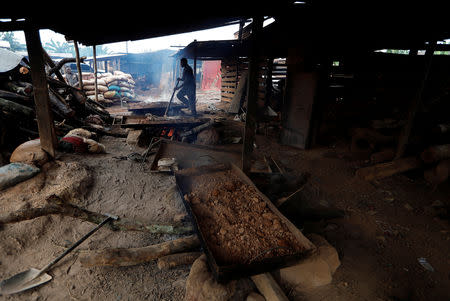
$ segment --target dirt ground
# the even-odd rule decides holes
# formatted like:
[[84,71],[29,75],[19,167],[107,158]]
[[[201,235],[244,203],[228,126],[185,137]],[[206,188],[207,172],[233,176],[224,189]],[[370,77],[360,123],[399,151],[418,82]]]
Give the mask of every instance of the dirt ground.
[[[297,293],[289,288],[284,288],[290,300],[339,300],[374,300],[378,301],[419,300],[450,300],[450,228],[447,220],[438,217],[441,205],[450,206],[450,189],[447,181],[434,191],[426,184],[421,176],[413,173],[398,175],[370,183],[354,178],[355,171],[366,163],[349,159],[347,144],[337,144],[304,151],[278,144],[274,134],[268,136],[258,135],[256,155],[271,155],[286,174],[295,178],[309,173],[308,183],[317,191],[313,200],[345,210],[344,218],[303,221],[301,227],[305,233],[312,232],[322,235],[337,249],[341,262],[330,284],[307,292]],[[107,154],[91,155],[59,154],[57,160],[69,166],[65,172],[41,175],[0,193],[0,213],[40,203],[40,196],[58,191],[90,210],[151,222],[170,223],[175,215],[186,211],[176,190],[174,178],[170,175],[150,173],[148,163],[142,170],[140,164],[133,161],[114,159],[143,149],[126,145],[125,138],[104,137],[99,141],[106,146]],[[138,232],[115,232],[104,226],[51,270],[52,282],[18,295],[0,296],[0,300],[183,300],[189,267],[181,267],[167,271],[159,271],[155,262],[129,267],[99,268],[84,268],[79,264],[78,253],[86,250],[116,247],[139,247],[174,239],[172,235],[155,235]],[[40,268],[64,251],[65,248],[93,228],[93,224],[69,217],[47,216],[4,226],[0,233],[0,280],[32,267]],[[79,190],[76,196],[65,190],[64,182],[70,179]],[[425,257],[435,271],[428,271],[417,262],[420,257]]]
[[[49,272],[53,277],[52,281],[38,288],[17,295],[0,296],[0,300],[183,300],[185,281],[189,273],[189,266],[167,271],[160,271],[154,262],[131,267],[101,268],[83,268],[79,263],[78,254],[84,250],[120,247],[140,247],[174,239],[172,235],[160,235],[121,231],[115,232],[104,226],[77,249],[66,257]],[[61,181],[70,182],[69,178],[84,178],[80,191],[86,193],[73,196],[79,205],[93,211],[115,214],[121,217],[134,218],[150,223],[172,223],[174,215],[185,212],[182,202],[175,188],[174,178],[168,175],[150,174],[147,167],[142,170],[139,162],[115,159],[114,156],[124,156],[136,151],[142,152],[143,149],[128,146],[123,138],[103,137],[100,141],[106,146],[107,154],[92,155],[60,154],[57,158],[61,163],[77,165],[69,174],[58,174],[51,180],[52,172],[46,179],[50,185],[58,188]],[[77,240],[96,225],[69,217],[47,216],[7,225],[0,232],[0,278],[4,279],[31,267],[41,268],[64,251],[64,248]],[[19,208],[29,202],[35,204],[40,201],[35,196],[42,195],[45,188],[37,184],[36,177],[2,192],[0,199],[0,207],[2,212]],[[85,167],[89,176],[84,173]]]
[[[326,203],[345,211],[345,217],[328,220],[304,221],[303,228],[305,233],[312,232],[322,235],[337,249],[342,264],[335,273],[331,284],[300,294],[291,290],[289,297],[293,300],[386,300],[450,300],[450,228],[447,220],[437,217],[443,210],[435,205],[450,206],[450,188],[447,181],[435,191],[423,181],[423,172],[398,175],[370,183],[355,178],[354,173],[366,162],[350,160],[347,144],[339,144],[302,151],[275,143],[276,136],[261,136],[257,136],[258,153],[272,156],[284,171],[291,176],[300,176],[305,173],[311,174],[308,181],[317,192],[314,198],[317,203]],[[419,264],[418,259],[424,257],[435,268],[433,272],[426,270]]]

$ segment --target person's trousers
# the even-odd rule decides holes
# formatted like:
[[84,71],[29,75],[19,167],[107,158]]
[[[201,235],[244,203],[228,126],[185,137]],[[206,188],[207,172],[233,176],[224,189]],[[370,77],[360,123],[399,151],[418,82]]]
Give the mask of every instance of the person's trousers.
[[187,106],[188,106],[192,114],[196,114],[196,112],[195,87],[191,88],[187,87],[184,87],[180,89],[180,90],[177,94],[177,98],[183,103]]

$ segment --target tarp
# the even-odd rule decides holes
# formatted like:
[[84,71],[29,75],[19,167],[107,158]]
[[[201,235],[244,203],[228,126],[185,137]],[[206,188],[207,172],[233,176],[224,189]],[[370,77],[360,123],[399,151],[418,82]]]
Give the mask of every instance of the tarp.
[[0,73],[9,71],[13,69],[20,64],[20,63],[24,57],[24,56],[20,55],[9,50],[0,48]]

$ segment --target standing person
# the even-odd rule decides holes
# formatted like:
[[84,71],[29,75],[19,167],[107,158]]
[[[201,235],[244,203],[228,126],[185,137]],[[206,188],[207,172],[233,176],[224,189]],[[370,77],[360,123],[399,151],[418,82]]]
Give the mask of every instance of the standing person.
[[70,86],[75,86],[79,82],[77,74],[72,73],[70,66],[65,66],[65,70],[64,68],[65,74],[65,78],[67,82]]
[[196,89],[195,80],[192,68],[188,65],[186,57],[180,60],[180,64],[183,69],[182,78],[178,78],[178,80],[184,82],[177,88],[181,90],[177,94],[177,98],[183,103],[188,106],[193,116],[197,115],[196,114],[196,110],[195,89]]

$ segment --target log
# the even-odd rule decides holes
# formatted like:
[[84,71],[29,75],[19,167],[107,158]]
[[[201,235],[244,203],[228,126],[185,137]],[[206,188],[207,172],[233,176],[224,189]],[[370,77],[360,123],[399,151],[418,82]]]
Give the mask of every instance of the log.
[[32,98],[27,96],[22,95],[17,93],[12,92],[3,90],[0,90],[0,97],[3,97],[12,100],[16,101],[16,100],[21,102],[24,103],[28,103],[32,104]]
[[[49,67],[52,68],[48,71],[50,72],[54,67],[55,69],[55,64],[54,62],[45,50],[46,49],[42,48],[42,51],[44,59]],[[64,78],[60,72],[59,69],[56,69],[50,73],[47,74],[50,75],[53,73],[55,73],[58,79],[61,81],[65,82]]]
[[419,168],[423,166],[423,162],[415,157],[406,157],[408,158],[403,158],[389,162],[377,164],[375,165],[359,169],[356,173],[356,176],[367,181],[385,178],[393,175],[399,173]]
[[13,81],[8,81],[6,84],[6,86],[9,90],[22,95],[30,97],[31,95],[32,97],[33,88],[32,84],[27,82],[18,81],[12,82]]
[[35,118],[35,114],[34,110],[28,107],[21,105],[9,100],[2,98],[0,98],[0,110],[2,110],[8,112],[12,114],[21,115],[31,118]]
[[264,297],[266,301],[288,301],[288,299],[281,288],[270,273],[262,274],[251,276],[252,281],[253,281],[258,289]]
[[433,185],[434,189],[435,188],[440,184],[444,182],[449,178],[450,170],[450,161],[448,158],[447,160],[443,160],[438,163],[435,167],[424,172],[424,177],[427,182]]
[[186,137],[193,134],[197,133],[205,129],[214,124],[215,120],[213,119],[211,119],[211,120],[205,123],[191,129],[191,130],[184,132],[180,134],[180,137]]
[[70,108],[57,93],[51,89],[49,89],[49,97],[51,106],[53,110],[54,110],[61,115],[67,118],[71,118],[75,115],[75,111]]
[[450,144],[446,144],[444,145],[440,145],[432,146],[424,150],[421,154],[421,159],[426,163],[431,163],[440,161],[446,159],[450,158]]
[[370,158],[371,162],[375,164],[381,163],[393,160],[393,159],[395,155],[395,150],[393,149],[388,149],[378,152],[372,154]]
[[165,270],[174,268],[179,266],[186,265],[190,265],[199,257],[204,253],[200,252],[185,252],[183,253],[178,253],[165,256],[158,259],[157,265],[160,271],[161,270]]
[[[57,71],[59,71],[62,67],[65,64],[71,62],[76,62],[76,58],[63,58],[52,68],[48,70],[47,75],[51,75]],[[80,58],[81,63],[85,61],[83,60],[87,58],[83,56],[83,57]]]
[[138,248],[131,248],[127,249],[123,248],[99,250],[87,253],[80,256],[81,265],[86,267],[99,266],[129,266],[136,265],[148,262],[170,254],[189,251],[200,247],[200,242],[196,235],[190,236],[150,246]]
[[[52,195],[46,200],[47,202],[45,206],[37,208],[31,208],[23,209],[3,215],[0,215],[0,225],[4,224],[15,223],[26,220],[28,220],[47,215],[57,214],[71,217],[98,224],[102,222],[106,217],[105,215],[87,210],[66,202],[60,198],[54,195]],[[121,218],[108,223],[108,226],[113,230],[141,231],[153,234],[184,234],[191,233],[193,230],[191,226],[166,225],[162,224],[151,224],[125,218]]]
[[375,130],[367,128],[355,128],[352,134],[351,151],[356,152],[370,148],[372,148],[376,145],[384,145],[393,142],[394,138],[391,136],[386,136],[379,133]]

